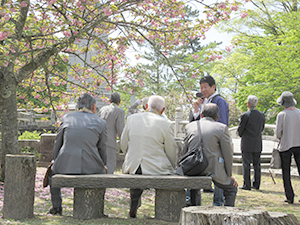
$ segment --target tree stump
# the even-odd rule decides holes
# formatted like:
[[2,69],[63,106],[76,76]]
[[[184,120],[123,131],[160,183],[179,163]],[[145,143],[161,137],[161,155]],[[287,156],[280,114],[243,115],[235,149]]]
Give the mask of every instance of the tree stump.
[[209,207],[196,206],[192,207],[186,207],[181,210],[180,225],[231,225],[235,224],[244,225],[271,225],[275,224],[286,225],[298,225],[300,224],[296,217],[292,214],[288,214],[279,212],[272,212],[257,210],[249,210],[232,207],[217,207],[211,206]]
[[3,217],[5,218],[16,219],[14,220],[29,218],[33,217],[34,207],[35,182],[36,168],[36,156],[28,154],[21,155],[16,155],[6,154],[5,180],[4,191],[4,196]]

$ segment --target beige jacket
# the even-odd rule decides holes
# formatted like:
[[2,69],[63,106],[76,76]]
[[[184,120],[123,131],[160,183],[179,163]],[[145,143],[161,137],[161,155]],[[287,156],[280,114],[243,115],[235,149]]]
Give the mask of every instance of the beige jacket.
[[117,149],[117,145],[116,140],[117,135],[120,137],[124,127],[125,111],[119,107],[115,104],[111,104],[103,107],[99,109],[98,116],[100,117],[106,121],[107,131],[107,146],[112,148]]
[[174,130],[171,122],[156,114],[151,112],[145,112],[132,115],[128,118],[122,134],[120,143],[122,151],[126,154],[122,169],[124,174],[134,174],[141,164],[142,174],[155,175],[164,175],[173,174],[177,161],[177,150],[173,132]]

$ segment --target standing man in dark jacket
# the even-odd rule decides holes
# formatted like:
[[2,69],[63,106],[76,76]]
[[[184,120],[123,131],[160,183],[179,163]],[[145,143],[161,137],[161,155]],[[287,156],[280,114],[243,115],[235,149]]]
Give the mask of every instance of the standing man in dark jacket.
[[250,165],[252,161],[254,169],[254,176],[252,180],[252,187],[258,190],[260,186],[261,178],[261,159],[260,159],[262,148],[262,132],[264,129],[265,122],[265,118],[264,114],[256,109],[258,101],[257,97],[253,95],[249,95],[247,99],[247,105],[249,109],[248,111],[241,115],[240,122],[238,128],[238,133],[241,138],[241,147],[243,167],[243,171],[244,185],[240,187],[240,189],[251,190],[250,173]]

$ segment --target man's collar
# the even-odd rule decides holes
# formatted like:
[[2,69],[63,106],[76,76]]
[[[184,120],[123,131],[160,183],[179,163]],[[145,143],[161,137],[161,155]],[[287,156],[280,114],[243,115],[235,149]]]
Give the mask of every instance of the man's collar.
[[158,111],[152,108],[148,108],[144,111],[146,112],[150,112],[154,113],[158,115],[161,115]]
[[207,100],[209,100],[206,102],[210,102],[211,99],[219,93],[215,92],[214,91],[214,95],[213,93],[210,97],[209,96]]

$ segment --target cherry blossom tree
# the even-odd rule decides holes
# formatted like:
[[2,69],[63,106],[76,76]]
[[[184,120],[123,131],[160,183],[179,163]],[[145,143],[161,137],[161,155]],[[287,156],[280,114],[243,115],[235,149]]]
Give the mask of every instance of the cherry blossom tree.
[[[167,55],[177,44],[188,44],[188,39],[199,38],[204,38],[206,32],[215,24],[230,17],[230,13],[246,1],[239,0],[226,0],[222,1],[202,0],[189,1],[185,0],[57,0],[1,0],[0,11],[0,109],[2,136],[1,175],[4,179],[5,154],[10,153],[18,153],[17,138],[17,107],[22,107],[39,110],[28,98],[18,91],[20,86],[24,89],[29,88],[34,99],[39,99],[45,103],[43,111],[66,108],[68,102],[83,92],[89,92],[97,96],[104,97],[97,87],[101,85],[106,85],[107,90],[112,90],[121,76],[122,69],[130,66],[125,52],[129,47],[147,42],[153,45],[159,45],[161,54]],[[187,4],[203,8],[202,16],[192,21],[185,21]],[[85,63],[69,64],[70,56],[76,56]],[[28,99],[25,104],[17,105],[17,98]],[[132,80],[133,73],[126,73],[123,79]],[[58,64],[64,64],[68,66],[68,71],[59,69]],[[86,56],[92,51],[96,53],[88,61]],[[57,87],[68,85],[68,92]],[[58,97],[60,101],[53,99]]]

